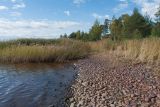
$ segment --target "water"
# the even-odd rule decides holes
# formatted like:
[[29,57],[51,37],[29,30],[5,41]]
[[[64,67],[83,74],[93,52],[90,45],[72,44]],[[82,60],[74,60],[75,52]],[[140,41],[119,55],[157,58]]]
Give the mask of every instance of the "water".
[[42,64],[22,64],[20,65],[0,65],[0,107],[47,107],[51,105],[56,105],[56,104],[60,105],[61,100],[64,96],[66,92],[66,88],[70,86],[74,79],[75,73],[74,69],[72,66],[68,65]]

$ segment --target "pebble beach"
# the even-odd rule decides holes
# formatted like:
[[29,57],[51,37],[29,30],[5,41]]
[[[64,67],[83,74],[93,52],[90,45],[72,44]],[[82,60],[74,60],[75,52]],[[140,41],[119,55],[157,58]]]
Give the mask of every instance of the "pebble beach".
[[75,67],[78,71],[78,75],[75,81],[71,88],[73,96],[69,98],[70,106],[71,107],[160,107],[160,78],[159,76],[154,74],[153,69],[152,67],[149,67],[142,63],[135,63],[135,64],[125,61],[121,61],[114,58],[109,57],[109,56],[96,55],[85,59],[79,60],[76,64],[75,62]]

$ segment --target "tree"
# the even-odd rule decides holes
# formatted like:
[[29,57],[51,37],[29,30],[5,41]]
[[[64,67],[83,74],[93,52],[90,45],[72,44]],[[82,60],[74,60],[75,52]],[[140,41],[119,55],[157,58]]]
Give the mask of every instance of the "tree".
[[63,35],[60,35],[60,38],[63,38]]
[[160,4],[158,8],[157,10],[158,10],[155,15],[156,16],[156,20],[159,24],[160,22]]
[[155,15],[156,17],[156,23],[152,30],[152,36],[160,37],[160,5]]
[[130,17],[127,23],[126,24],[126,30],[127,34],[131,34],[130,35],[129,39],[130,38],[136,37],[134,36],[135,30],[137,33],[137,31],[143,36],[141,37],[146,37],[150,35],[151,33],[151,24],[149,23],[147,18],[149,17],[146,18],[140,14],[137,8],[135,8],[132,15]]
[[146,37],[151,35],[152,23],[152,22],[149,16],[148,15],[144,16],[139,13],[138,9],[135,8],[132,15],[130,16],[127,14],[122,15],[122,16],[117,19],[116,18],[112,19],[112,22],[110,27],[111,29],[111,36],[113,40],[120,40],[124,38],[128,38],[130,39],[135,38],[139,38]]
[[65,33],[63,37],[63,38],[67,38],[67,34]]
[[127,25],[129,22],[130,16],[128,14],[124,14],[119,18],[119,22],[121,22],[121,27],[122,25],[121,32],[121,38],[129,38],[127,37],[131,34],[130,33],[127,29],[128,26]]
[[103,28],[100,24],[98,20],[97,19],[94,23],[94,24],[90,30],[89,33],[89,40],[94,41],[100,40],[101,38],[101,36]]
[[81,39],[81,34],[80,30],[76,32],[76,39],[79,40]]
[[142,38],[141,32],[137,29],[133,32],[133,38],[138,39]]
[[111,35],[112,39],[120,40],[124,38],[129,38],[127,37],[131,34],[130,33],[128,29],[128,25],[130,17],[128,14],[124,14],[117,19],[114,17],[112,18],[112,22],[110,26],[111,30]]
[[152,30],[152,36],[159,37],[160,37],[160,24],[158,24],[154,26]]
[[76,38],[76,34],[77,33],[73,32],[69,35],[69,38],[74,39]]
[[110,29],[111,27],[111,36],[112,40],[117,41],[115,40],[120,40],[121,39],[122,31],[122,22],[118,19],[114,19],[111,24]]
[[60,35],[60,38],[67,38],[67,34],[65,33],[64,35]]
[[83,40],[88,41],[89,39],[89,33],[84,33]]

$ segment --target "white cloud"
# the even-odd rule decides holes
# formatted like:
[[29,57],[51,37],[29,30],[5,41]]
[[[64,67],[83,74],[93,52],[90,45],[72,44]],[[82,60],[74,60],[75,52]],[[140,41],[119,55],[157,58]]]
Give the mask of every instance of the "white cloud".
[[15,0],[11,0],[11,2],[15,3],[17,1]]
[[5,6],[0,6],[0,11],[3,10],[8,10],[9,8]]
[[11,8],[14,9],[25,8],[27,6],[23,3],[19,3],[21,4],[16,4]]
[[116,13],[119,12],[119,11],[127,8],[129,4],[127,0],[118,0],[121,2],[117,5],[119,6],[117,6],[112,10]]
[[70,11],[64,11],[64,14],[68,16],[70,16]]
[[73,0],[73,2],[74,4],[79,5],[83,3],[85,3],[86,0]]
[[157,9],[158,8],[160,4],[160,0],[133,0],[135,1],[132,1],[141,7],[141,11],[144,16],[146,13],[150,15],[152,17],[150,18],[155,18],[154,14],[156,13]]
[[14,16],[21,16],[23,14],[19,12],[11,12],[11,14],[9,15]]
[[110,16],[109,15],[105,15],[104,18],[110,19]]
[[121,2],[126,2],[128,0],[118,0]]
[[100,18],[104,17],[96,13],[94,13],[91,15],[95,18],[102,19]]
[[109,15],[100,15],[96,13],[93,13],[92,16],[97,19],[105,19],[105,18],[109,19]]
[[77,30],[82,29],[84,24],[80,24],[79,22],[69,21],[57,21],[41,20],[35,21],[37,20],[14,20],[4,19],[0,19],[0,37],[1,39],[6,38],[32,38],[36,37],[41,38],[55,38],[59,37],[60,34],[69,33],[70,33]]

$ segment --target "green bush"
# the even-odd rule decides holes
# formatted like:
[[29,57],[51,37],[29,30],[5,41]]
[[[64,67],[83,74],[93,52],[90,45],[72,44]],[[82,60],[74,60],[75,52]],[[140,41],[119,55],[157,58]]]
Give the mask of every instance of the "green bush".
[[160,24],[157,24],[154,28],[153,26],[152,32],[152,36],[156,37],[160,37]]

